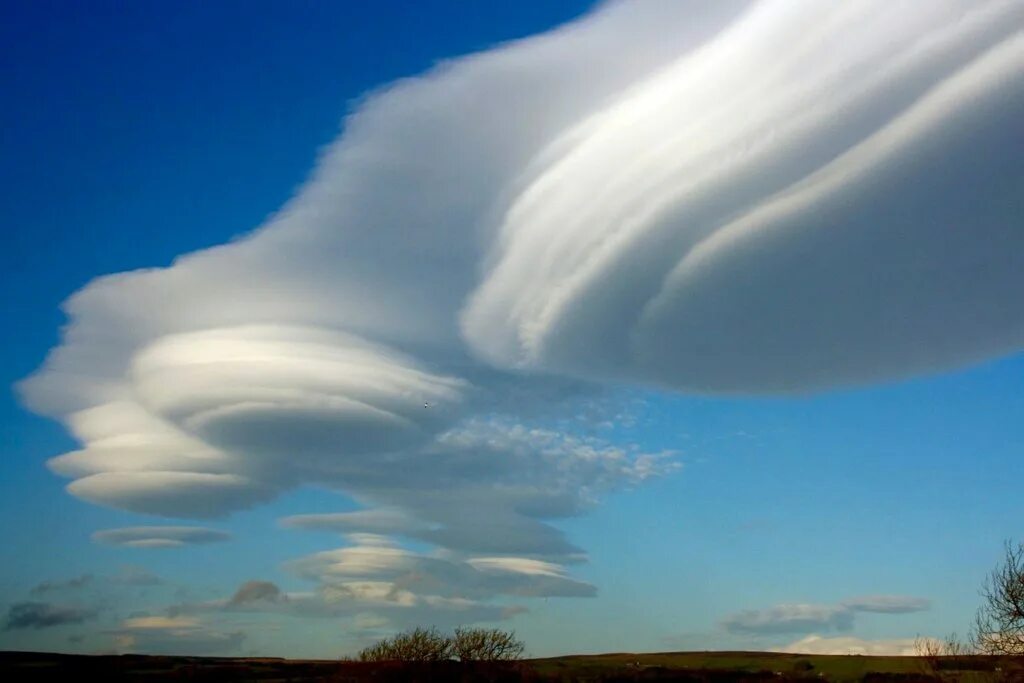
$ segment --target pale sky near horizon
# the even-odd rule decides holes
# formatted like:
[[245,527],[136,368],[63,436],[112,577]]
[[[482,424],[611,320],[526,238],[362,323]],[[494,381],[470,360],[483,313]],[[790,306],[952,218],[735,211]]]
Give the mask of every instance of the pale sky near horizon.
[[907,654],[915,637],[965,633],[1005,539],[1024,539],[1019,483],[1024,465],[1024,2],[1017,0],[874,1],[837,5],[807,0],[463,3],[452,0],[313,3],[69,3],[47,0],[2,8],[0,89],[5,93],[4,208],[0,279],[5,303],[0,481],[0,650],[337,657],[410,625],[484,625],[516,630],[532,656],[577,652],[731,649]]

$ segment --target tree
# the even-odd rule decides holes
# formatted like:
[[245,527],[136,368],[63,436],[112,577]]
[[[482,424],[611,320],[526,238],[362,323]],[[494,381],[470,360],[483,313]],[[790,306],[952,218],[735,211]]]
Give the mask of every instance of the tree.
[[924,672],[932,676],[941,676],[942,670],[959,668],[972,653],[971,648],[959,639],[956,634],[952,633],[943,640],[918,636],[915,640],[914,645],[917,656],[922,663]]
[[434,628],[427,629],[419,627],[382,640],[375,644],[362,650],[358,655],[359,661],[370,662],[393,661],[420,662],[433,662],[450,660],[452,655],[452,640]]
[[492,662],[518,660],[522,655],[526,646],[511,633],[495,629],[456,628],[454,635],[447,635],[434,629],[415,628],[384,639],[358,653],[358,660],[366,662],[400,661],[405,662],[428,662],[447,661],[455,658],[463,662]]
[[977,612],[971,638],[977,651],[984,654],[1000,654],[1019,655],[1024,654],[1024,543],[1014,547],[1010,541],[1005,542],[1005,558],[992,572],[986,581],[981,592],[984,602]]
[[483,661],[487,662],[516,660],[522,657],[525,647],[523,642],[516,639],[513,632],[502,631],[498,629],[462,628],[457,628],[452,639],[452,652],[461,661]]

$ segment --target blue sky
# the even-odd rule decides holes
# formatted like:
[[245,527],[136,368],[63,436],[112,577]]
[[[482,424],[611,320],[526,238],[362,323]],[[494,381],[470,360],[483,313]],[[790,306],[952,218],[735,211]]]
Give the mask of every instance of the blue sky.
[[[414,3],[35,3],[6,7],[0,35],[6,131],[2,168],[7,222],[0,259],[5,325],[2,486],[1,648],[336,657],[405,625],[479,623],[516,629],[532,654],[669,649],[777,649],[901,652],[915,636],[965,632],[1004,539],[1019,538],[1024,314],[1018,301],[1023,170],[1013,150],[1021,137],[1020,49],[1011,36],[1023,12],[991,3],[839,13],[820,7],[794,17],[774,3],[579,2],[463,3]],[[96,282],[100,275],[163,268]]]

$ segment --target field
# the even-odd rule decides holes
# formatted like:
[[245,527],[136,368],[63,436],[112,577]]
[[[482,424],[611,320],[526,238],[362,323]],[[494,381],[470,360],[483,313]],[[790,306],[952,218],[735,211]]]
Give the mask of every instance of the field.
[[371,663],[263,658],[220,658],[125,655],[91,656],[6,652],[0,654],[0,680],[13,682],[28,681],[163,681],[167,680],[291,682],[434,681],[521,681],[552,682],[671,681],[721,683],[733,681],[827,681],[835,683],[872,682],[950,682],[967,683],[1024,682],[1024,659],[985,657],[941,658],[931,661],[913,657],[830,656],[777,654],[754,652],[709,652],[583,655],[530,660],[504,665],[461,664],[454,662],[431,664]]

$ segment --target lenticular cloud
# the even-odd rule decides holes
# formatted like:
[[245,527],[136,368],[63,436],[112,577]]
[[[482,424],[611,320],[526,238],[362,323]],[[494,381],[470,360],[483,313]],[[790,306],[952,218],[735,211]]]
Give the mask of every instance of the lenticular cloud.
[[365,511],[291,520],[288,525],[397,536],[431,542],[477,572],[519,571],[565,592],[561,566],[583,556],[549,521],[579,514],[606,492],[669,470],[670,457],[528,423],[560,401],[590,396],[602,382],[716,393],[803,392],[947,369],[1017,350],[1024,344],[1024,224],[1024,2],[1017,0],[684,2],[677,0],[609,2],[591,15],[548,33],[450,62],[372,95],[355,111],[302,190],[270,221],[243,240],[181,257],[171,267],[101,277],[68,300],[65,339],[22,389],[31,407],[61,419],[83,446],[50,462],[75,495],[101,504],[169,517],[214,517],[264,501],[290,487],[313,482],[346,491]]
[[502,364],[659,384],[702,391],[759,392],[805,390],[934,370],[1018,348],[1024,340],[1024,309],[1019,298],[1022,234],[1024,111],[1022,3],[768,3],[758,4],[710,41],[633,84],[549,142],[525,172],[499,221],[492,260],[462,317],[467,339],[483,357]]

